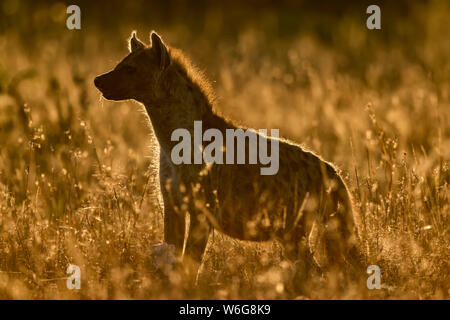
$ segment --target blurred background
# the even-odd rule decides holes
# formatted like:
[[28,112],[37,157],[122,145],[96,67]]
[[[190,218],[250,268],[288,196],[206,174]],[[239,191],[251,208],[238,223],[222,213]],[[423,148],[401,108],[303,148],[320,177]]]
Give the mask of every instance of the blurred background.
[[[171,286],[166,286],[152,266],[149,246],[162,240],[162,223],[156,173],[158,150],[151,128],[139,104],[129,101],[115,103],[103,100],[93,84],[94,77],[111,69],[129,52],[127,40],[134,29],[142,41],[149,43],[150,31],[156,30],[168,45],[182,49],[211,81],[217,97],[217,109],[224,115],[252,128],[279,128],[281,136],[292,139],[337,164],[348,182],[364,224],[364,249],[371,263],[381,265],[384,289],[373,293],[360,287],[325,289],[319,280],[311,285],[310,298],[407,298],[440,299],[449,297],[449,255],[450,65],[450,4],[446,1],[203,1],[42,1],[2,0],[0,4],[0,298],[73,298],[102,299],[125,298],[296,298],[289,290],[290,268],[276,244],[254,244],[235,241],[216,233],[210,240],[198,288],[187,291],[180,275],[169,273]],[[85,276],[81,291],[69,291],[65,286],[65,271],[69,263],[79,264]],[[81,8],[81,30],[68,30],[66,8],[75,3]],[[366,8],[375,3],[381,8],[381,30],[368,30]]]

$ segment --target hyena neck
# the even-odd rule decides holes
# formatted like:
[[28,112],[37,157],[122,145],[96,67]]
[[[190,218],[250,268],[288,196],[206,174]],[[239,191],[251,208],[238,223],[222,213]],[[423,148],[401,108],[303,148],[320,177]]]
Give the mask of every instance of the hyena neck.
[[178,61],[174,61],[165,75],[157,89],[158,95],[153,94],[143,100],[147,112],[151,120],[154,131],[160,145],[161,152],[170,157],[171,150],[179,141],[171,141],[171,136],[174,130],[181,128],[187,129],[193,137],[194,131],[194,121],[202,121],[203,130],[211,128],[216,128],[223,131],[229,125],[224,119],[213,112],[213,104],[211,95],[203,80],[197,78],[188,69],[189,66],[184,65]]

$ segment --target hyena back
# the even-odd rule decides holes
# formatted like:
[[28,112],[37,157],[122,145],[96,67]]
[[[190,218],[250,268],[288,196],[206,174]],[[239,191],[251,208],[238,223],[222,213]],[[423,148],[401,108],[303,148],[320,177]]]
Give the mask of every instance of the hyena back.
[[[160,185],[164,206],[164,238],[166,243],[174,245],[176,254],[181,256],[184,248],[183,261],[191,259],[192,272],[197,273],[212,229],[217,229],[234,238],[254,241],[279,240],[283,245],[286,257],[292,260],[312,261],[321,268],[330,270],[334,268],[347,269],[346,265],[357,265],[357,217],[353,210],[349,193],[343,180],[333,166],[316,155],[289,141],[279,139],[279,172],[274,175],[260,175],[260,164],[174,164],[171,159],[171,151],[176,143],[170,139],[174,129],[185,128],[193,135],[195,121],[201,121],[204,129],[215,128],[225,133],[226,129],[238,128],[213,111],[213,97],[209,86],[202,76],[178,50],[165,45],[157,34],[151,33],[151,46],[147,47],[133,35],[130,41],[130,53],[111,72],[96,77],[95,84],[105,98],[113,100],[134,99],[144,104],[160,146]],[[185,236],[186,214],[191,218],[187,240]]]

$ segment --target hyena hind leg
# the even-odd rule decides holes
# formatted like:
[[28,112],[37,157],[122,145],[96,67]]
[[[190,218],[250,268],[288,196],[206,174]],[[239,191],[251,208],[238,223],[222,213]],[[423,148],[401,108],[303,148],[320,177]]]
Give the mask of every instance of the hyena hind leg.
[[290,293],[296,296],[300,295],[307,296],[309,292],[310,292],[314,282],[320,280],[321,274],[320,266],[316,263],[309,243],[308,238],[305,234],[303,227],[297,227],[283,238],[281,242],[283,246],[283,253],[286,259],[292,262],[294,265],[291,281],[287,286]]
[[318,237],[318,250],[323,257],[322,262],[322,267],[327,278],[329,285],[338,290],[343,289],[349,284],[359,281],[365,272],[362,258],[358,247],[355,238],[344,224],[337,216],[333,216],[327,223],[325,228],[319,228]]

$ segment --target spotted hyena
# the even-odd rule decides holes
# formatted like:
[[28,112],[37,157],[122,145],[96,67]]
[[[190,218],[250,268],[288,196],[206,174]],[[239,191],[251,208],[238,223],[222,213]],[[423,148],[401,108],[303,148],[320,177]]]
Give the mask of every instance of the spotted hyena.
[[[349,270],[357,264],[357,217],[352,209],[351,199],[345,183],[334,166],[313,153],[290,141],[279,139],[279,171],[272,175],[261,175],[261,164],[173,164],[171,153],[177,142],[172,140],[172,134],[176,129],[183,128],[194,134],[194,121],[202,121],[203,129],[216,128],[225,134],[227,129],[238,129],[236,125],[214,112],[214,98],[209,84],[180,51],[166,45],[156,33],[151,32],[151,46],[144,45],[133,33],[129,43],[130,53],[111,71],[95,78],[95,84],[106,99],[115,100],[135,99],[143,104],[148,114],[160,147],[160,187],[164,204],[164,241],[174,246],[176,255],[181,256],[184,250],[183,262],[190,260],[191,272],[197,273],[212,229],[216,229],[234,238],[252,241],[279,240],[283,246],[285,257],[306,267],[313,264],[323,270]],[[185,218],[188,213],[190,218],[190,228],[185,242]],[[308,270],[303,268],[301,272],[306,276]],[[248,157],[249,150],[248,145],[245,150]],[[233,150],[223,149],[225,154]],[[271,141],[274,137],[263,137]]]

